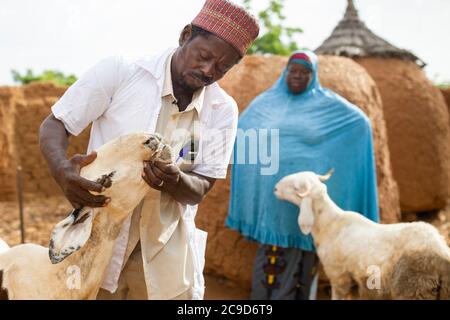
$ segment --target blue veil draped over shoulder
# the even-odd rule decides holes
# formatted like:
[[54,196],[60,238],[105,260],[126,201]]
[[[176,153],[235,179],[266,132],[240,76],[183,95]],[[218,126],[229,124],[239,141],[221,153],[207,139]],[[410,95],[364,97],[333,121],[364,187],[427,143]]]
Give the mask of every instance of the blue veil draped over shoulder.
[[375,160],[374,155],[371,125],[365,114],[357,107],[333,92],[322,87],[319,83],[317,57],[313,52],[301,51],[311,60],[313,75],[306,92],[296,95],[290,92],[286,83],[287,67],[274,86],[257,97],[243,113],[240,118],[238,127],[241,132],[264,129],[279,129],[279,143],[269,143],[272,153],[277,153],[279,158],[279,170],[273,174],[266,175],[262,174],[265,165],[259,159],[254,163],[238,163],[243,155],[248,155],[250,144],[239,143],[239,135],[234,151],[230,202],[226,225],[242,234],[247,238],[266,244],[289,248],[297,248],[309,251],[315,250],[312,238],[301,233],[297,220],[299,212],[298,207],[285,201],[278,200],[273,193],[274,187],[279,180],[288,175],[302,171],[312,171],[318,174],[324,174],[334,167],[335,173],[327,183],[328,192],[332,200],[343,209],[358,212],[372,220],[379,222]]

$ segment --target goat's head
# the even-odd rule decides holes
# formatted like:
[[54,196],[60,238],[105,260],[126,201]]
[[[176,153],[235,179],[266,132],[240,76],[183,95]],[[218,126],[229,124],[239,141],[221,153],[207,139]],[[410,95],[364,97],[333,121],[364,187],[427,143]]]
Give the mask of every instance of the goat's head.
[[312,200],[322,195],[328,190],[323,183],[331,178],[334,170],[332,170],[325,176],[318,175],[312,172],[302,172],[291,175],[284,178],[275,186],[274,192],[278,199],[288,201],[300,207],[300,212],[298,222],[301,230],[305,235],[311,233],[314,222],[314,213],[312,207]]
[[[51,237],[49,248],[49,254],[51,262],[55,264],[62,261],[85,245],[91,236],[93,222],[97,213],[100,209],[96,209],[86,207],[73,211],[68,217],[57,224],[54,228]],[[161,136],[157,134],[137,133],[122,136],[101,147],[98,151],[98,156],[97,161],[100,157],[111,156],[120,159],[126,160],[129,166],[141,166],[144,162],[155,158],[164,161],[170,162],[172,156],[170,147],[164,143]],[[114,202],[115,196],[125,192],[121,189],[114,188],[116,176],[123,183],[125,179],[139,179],[141,185],[146,186],[145,182],[141,179],[141,172],[136,171],[136,177],[132,175],[126,175],[122,172],[111,171],[97,178],[96,182],[102,184],[106,189],[104,195],[111,198],[111,202],[109,206],[108,214],[114,214],[117,221],[123,219],[138,206],[147,191],[139,186],[139,190],[126,190],[130,193],[125,201]],[[131,186],[136,186],[136,183],[130,183]],[[91,165],[96,165],[95,160]],[[100,161],[100,167],[104,163]]]

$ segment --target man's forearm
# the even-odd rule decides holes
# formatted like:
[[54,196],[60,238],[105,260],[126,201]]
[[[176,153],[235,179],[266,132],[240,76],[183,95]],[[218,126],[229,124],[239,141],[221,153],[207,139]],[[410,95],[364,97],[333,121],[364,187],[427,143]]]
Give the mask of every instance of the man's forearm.
[[164,189],[171,195],[174,199],[182,204],[193,205],[199,204],[204,198],[213,186],[215,181],[215,179],[208,178],[191,173],[187,173],[181,172],[179,181],[175,184],[167,184]]
[[51,173],[56,182],[58,183],[66,197],[75,209],[87,206],[92,208],[103,207],[111,200],[103,195],[92,195],[90,191],[100,193],[104,190],[104,186],[99,183],[85,179],[80,176],[80,169],[85,166],[93,162],[97,156],[95,152],[88,155],[76,155],[67,160],[66,156],[70,135],[65,129],[64,124],[51,114],[42,124],[40,130],[40,146],[42,153],[46,160]]
[[52,175],[56,180],[57,177],[57,172],[59,168],[66,158],[66,154],[69,142],[68,134],[62,122],[58,120],[51,114],[42,124],[40,128],[40,133],[39,137],[40,141],[40,148],[42,153],[48,164],[50,171]]

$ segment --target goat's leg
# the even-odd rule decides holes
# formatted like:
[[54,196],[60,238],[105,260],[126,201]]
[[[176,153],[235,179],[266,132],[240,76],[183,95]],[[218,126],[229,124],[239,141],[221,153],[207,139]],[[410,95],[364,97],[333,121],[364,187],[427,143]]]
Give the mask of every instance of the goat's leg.
[[341,277],[337,277],[336,279],[330,280],[332,288],[332,300],[348,300],[352,299],[352,292],[353,282],[351,277],[349,276],[342,275]]
[[3,289],[3,270],[0,270],[0,301],[3,300],[9,300],[8,297],[8,291],[7,289]]
[[108,174],[103,175],[95,181],[100,184],[106,188],[110,188],[112,185],[113,181],[112,179],[115,174],[115,171],[112,172]]
[[[83,222],[88,218],[91,213],[91,208],[85,207],[82,208],[74,209],[71,214],[73,217],[74,224],[79,224]],[[116,172],[115,171],[111,172],[112,173],[102,175],[101,177],[96,180],[96,183],[98,183],[102,185],[102,186],[106,188],[110,188],[112,185],[113,181],[112,179]],[[70,224],[66,224],[61,227],[66,228]],[[50,246],[52,245],[50,242]]]
[[[91,208],[83,207],[85,208],[76,209],[71,213],[74,217],[74,221],[77,221],[73,224],[79,224],[83,222],[89,217],[92,212],[91,213]],[[111,172],[112,173],[102,175],[101,177],[96,180],[96,182],[100,184],[104,187],[109,189],[112,185],[113,181],[112,179],[116,172],[115,171]],[[81,213],[81,218],[79,218],[79,217]]]

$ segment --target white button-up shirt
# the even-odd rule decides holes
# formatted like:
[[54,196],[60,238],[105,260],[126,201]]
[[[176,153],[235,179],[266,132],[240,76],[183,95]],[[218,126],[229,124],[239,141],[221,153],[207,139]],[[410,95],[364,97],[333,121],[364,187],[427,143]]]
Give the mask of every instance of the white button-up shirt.
[[[175,51],[171,48],[159,54],[130,63],[119,57],[114,57],[103,60],[92,68],[67,90],[63,96],[52,108],[53,115],[63,122],[68,132],[75,136],[79,134],[92,122],[88,153],[97,149],[109,141],[125,134],[142,131],[154,134],[161,109],[161,100],[165,74],[166,59]],[[225,178],[234,143],[237,128],[238,110],[235,101],[220,88],[219,84],[215,83],[205,88],[202,108],[199,117],[199,146],[197,156],[189,171],[205,176],[220,179]],[[179,204],[185,238],[189,249],[194,271],[189,285],[193,298],[202,299],[204,290],[203,272],[206,241],[206,234],[195,227],[194,220],[198,206],[183,206]],[[131,217],[131,212],[129,217],[124,223],[116,244],[111,262],[108,268],[102,287],[112,292],[116,290],[127,246]],[[158,286],[158,279],[167,277],[159,267],[149,267],[145,271],[147,285],[149,298],[160,299],[169,299],[179,295],[179,288],[187,284],[173,284],[173,292],[170,292],[171,284]],[[159,230],[169,239],[167,230]],[[165,262],[162,258],[152,260]],[[168,239],[159,246],[170,242]]]

